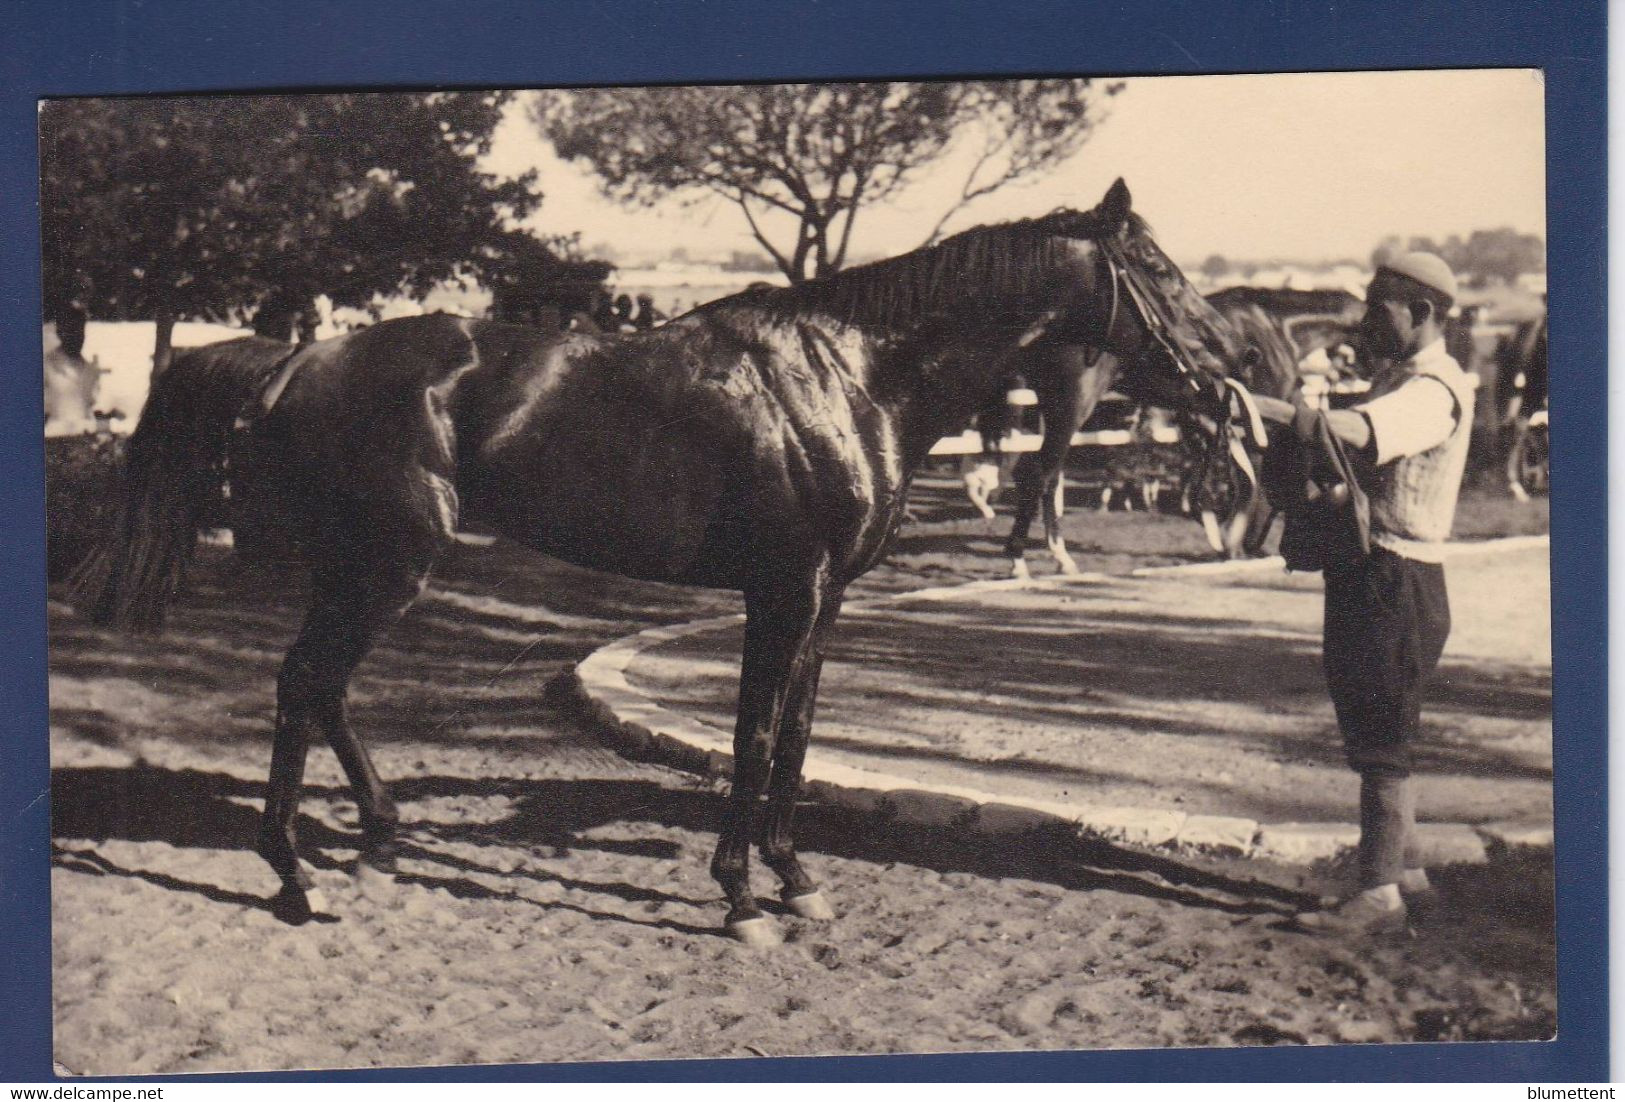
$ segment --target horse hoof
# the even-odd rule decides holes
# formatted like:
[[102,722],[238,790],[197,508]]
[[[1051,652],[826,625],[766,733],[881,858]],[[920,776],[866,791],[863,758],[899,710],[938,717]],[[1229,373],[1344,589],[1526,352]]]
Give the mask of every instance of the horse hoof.
[[751,948],[769,948],[781,945],[782,939],[772,920],[763,914],[755,917],[727,922],[725,927],[727,935]]
[[1013,560],[1011,568],[1011,577],[1020,580],[1031,580],[1030,570],[1025,561],[1019,560]]
[[804,894],[784,897],[783,902],[793,914],[808,920],[825,922],[835,920],[836,914],[818,889]]
[[272,913],[278,920],[291,925],[303,925],[311,921],[319,914],[331,914],[326,900],[318,888],[304,889],[292,884],[285,884],[271,902]]

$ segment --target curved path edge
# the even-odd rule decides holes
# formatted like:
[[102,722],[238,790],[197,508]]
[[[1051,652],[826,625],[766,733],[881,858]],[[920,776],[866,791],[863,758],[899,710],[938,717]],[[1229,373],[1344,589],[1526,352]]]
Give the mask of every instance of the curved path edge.
[[[1299,865],[1336,858],[1358,842],[1357,824],[1318,822],[1261,823],[1249,818],[1198,814],[1155,808],[1060,803],[930,782],[808,757],[804,772],[804,795],[809,799],[898,825],[964,831],[984,836],[1067,833],[1151,848],[1193,849]],[[571,707],[597,737],[623,756],[715,779],[731,776],[731,734],[669,709],[628,682],[627,669],[641,652],[676,640],[741,624],[742,613],[646,629],[611,642],[550,681],[546,691],[553,701]],[[1496,851],[1518,846],[1551,847],[1551,825],[1507,822],[1475,825],[1451,823],[1419,823],[1418,844],[1427,865],[1483,863]],[[1056,588],[1105,581],[1110,575],[1094,572],[1071,576],[975,581],[847,602],[847,610],[868,610],[904,603],[961,598],[990,590]],[[1280,558],[1135,569],[1130,576],[1207,575],[1281,569]],[[1550,545],[1548,536],[1524,536],[1450,545],[1450,557]]]

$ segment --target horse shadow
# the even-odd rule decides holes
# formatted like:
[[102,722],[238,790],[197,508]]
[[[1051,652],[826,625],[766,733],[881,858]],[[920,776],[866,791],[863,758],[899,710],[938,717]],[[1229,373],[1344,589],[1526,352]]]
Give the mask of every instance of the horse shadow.
[[[675,774],[669,779],[493,779],[434,775],[403,779],[394,789],[403,804],[436,797],[507,797],[507,813],[489,822],[403,823],[400,854],[412,866],[396,876],[397,882],[441,889],[458,899],[497,899],[692,935],[720,935],[720,931],[650,914],[647,918],[559,899],[538,900],[518,891],[524,882],[553,882],[565,889],[631,904],[719,906],[722,893],[693,893],[627,880],[587,880],[537,867],[514,868],[511,861],[479,860],[478,849],[530,848],[557,859],[583,850],[660,861],[688,860],[677,841],[596,835],[617,822],[656,825],[709,835],[715,827],[720,801],[711,789]],[[979,839],[948,829],[898,829],[843,809],[808,803],[797,814],[800,851],[881,866],[897,863],[988,878],[1021,877],[1080,891],[1110,890],[1240,916],[1286,913],[1310,899],[1303,893],[1264,879],[1237,876],[1222,868],[1067,835],[1011,840]],[[269,893],[273,876],[266,870],[267,897],[127,864],[82,843],[106,841],[159,842],[175,848],[253,851],[265,786],[224,773],[141,763],[126,767],[58,767],[52,773],[52,867],[88,875],[130,877],[166,891],[195,895],[214,903],[278,913]],[[317,869],[356,873],[358,836],[305,813],[296,825],[308,860]],[[311,803],[347,803],[348,793],[334,786],[310,785],[306,794]],[[492,877],[513,882],[513,891],[491,886]],[[785,913],[775,900],[766,908]]]
[[[1089,763],[1028,753],[999,758],[973,756],[961,742],[937,738],[927,717],[951,710],[967,727],[1022,724],[1033,730],[1051,729],[1063,747],[1070,729],[1158,737],[1167,745],[1183,740],[1222,740],[1243,761],[1287,762],[1343,775],[1347,764],[1323,677],[1320,638],[1305,631],[1260,632],[1252,619],[1113,608],[1089,599],[1092,589],[1075,603],[1024,609],[1020,619],[994,617],[977,604],[951,601],[857,613],[843,619],[831,640],[820,731],[813,745],[890,761],[906,776],[910,763],[974,768],[982,774],[1050,781],[1083,792],[1119,782],[1142,783],[1145,769],[1123,767],[1104,754]],[[1550,674],[1539,668],[1448,657],[1427,689],[1422,737],[1414,749],[1417,770],[1442,777],[1551,784],[1551,765],[1538,746],[1459,736],[1456,729],[1473,717],[1486,716],[1538,726],[1551,720]],[[1186,779],[1202,805],[1273,822],[1338,818],[1348,810],[1323,794],[1254,787],[1243,782]],[[681,708],[726,728],[733,683],[719,677],[699,688],[684,685]],[[739,629],[674,643],[668,652],[731,660],[739,652]],[[888,738],[846,735],[842,727],[871,731],[873,715],[886,715]],[[1284,702],[1302,717],[1292,723],[1249,723],[1251,715],[1270,720]],[[1217,706],[1237,709],[1221,720],[1212,712]]]

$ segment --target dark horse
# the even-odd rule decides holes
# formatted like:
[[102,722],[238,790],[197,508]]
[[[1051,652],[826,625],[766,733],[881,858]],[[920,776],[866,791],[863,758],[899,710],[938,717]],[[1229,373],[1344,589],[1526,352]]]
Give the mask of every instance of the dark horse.
[[[792,826],[824,649],[848,585],[883,557],[898,529],[912,475],[942,434],[960,428],[998,380],[993,367],[1024,342],[1056,338],[1106,349],[1165,404],[1195,409],[1223,424],[1231,407],[1222,375],[1236,348],[1228,329],[1154,244],[1120,180],[1096,209],[971,230],[935,246],[792,288],[751,290],[704,306],[653,331],[622,336],[562,335],[444,315],[399,319],[303,348],[274,373],[275,405],[255,397],[265,369],[232,382],[187,379],[180,364],[158,380],[132,443],[126,511],[108,544],[80,573],[81,598],[97,620],[155,629],[193,545],[198,505],[228,459],[233,508],[290,537],[312,568],[312,607],[278,675],[275,739],[259,850],[282,880],[277,912],[296,922],[311,914],[294,832],[308,742],[319,731],[333,746],[359,801],[364,863],[389,872],[399,816],[344,712],[348,679],[381,631],[412,603],[460,524],[481,527],[572,563],[642,579],[742,590],[747,615],[734,746],[734,774],[711,870],[727,897],[729,932],[752,944],[777,938],[749,886],[749,852],[753,839],[795,913],[833,917],[793,849]],[[230,427],[242,407],[261,411],[238,433]]]
[[[1141,400],[1156,401],[1143,376],[1124,375],[1114,355],[1096,355],[1098,350],[1051,337],[1015,352],[1011,369],[1036,382],[1046,427],[1039,451],[1025,455],[1015,466],[1016,508],[1005,550],[1014,576],[1027,577],[1026,549],[1031,522],[1041,510],[1046,544],[1063,574],[1077,573],[1060,528],[1062,510],[1062,473],[1074,434],[1113,386]],[[1298,362],[1312,351],[1355,339],[1364,304],[1359,298],[1342,291],[1303,291],[1237,287],[1206,296],[1208,304],[1229,322],[1243,348],[1234,377],[1246,391],[1287,399],[1298,384]],[[1214,550],[1228,554],[1254,553],[1268,531],[1268,515],[1258,515],[1265,506],[1254,471],[1257,454],[1265,444],[1263,424],[1251,417],[1227,446],[1229,463],[1217,454],[1197,458],[1192,470],[1197,483],[1193,510],[1199,513]],[[1213,440],[1211,424],[1195,433],[1208,449]],[[1195,426],[1190,416],[1185,417],[1187,431]]]
[[1504,436],[1505,459],[1504,468],[1509,493],[1519,500],[1527,500],[1529,493],[1549,490],[1549,445],[1547,419],[1548,391],[1548,319],[1544,312],[1536,319],[1520,324],[1511,338],[1505,338],[1497,345],[1496,427]]

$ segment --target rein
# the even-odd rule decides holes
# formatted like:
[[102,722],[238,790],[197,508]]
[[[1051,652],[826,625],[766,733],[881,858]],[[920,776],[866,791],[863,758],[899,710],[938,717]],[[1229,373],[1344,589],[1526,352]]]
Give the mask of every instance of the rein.
[[[1112,301],[1105,334],[1109,335],[1115,324],[1119,306],[1119,285],[1124,289],[1147,335],[1159,346],[1195,395],[1202,395],[1205,373],[1195,366],[1185,348],[1173,337],[1174,327],[1144,282],[1144,275],[1128,263],[1116,238],[1106,237],[1096,242],[1110,274]],[[1201,481],[1204,486],[1212,484],[1219,469],[1233,463],[1247,485],[1244,495],[1256,488],[1257,478],[1247,453],[1230,428],[1233,418],[1239,415],[1243,429],[1260,448],[1268,443],[1260,416],[1247,390],[1233,379],[1222,380],[1228,400],[1223,402],[1223,413],[1216,418],[1211,432],[1202,431]],[[1193,427],[1205,420],[1182,411],[1181,418]],[[1089,363],[1099,358],[1098,348]]]
[[1173,327],[1143,282],[1143,277],[1123,256],[1119,243],[1112,237],[1098,239],[1097,244],[1108,268],[1112,289],[1112,306],[1105,333],[1109,335],[1116,322],[1120,287],[1125,290],[1142,326],[1168,357],[1193,392],[1201,393],[1204,373],[1193,365],[1188,353],[1171,335]]

